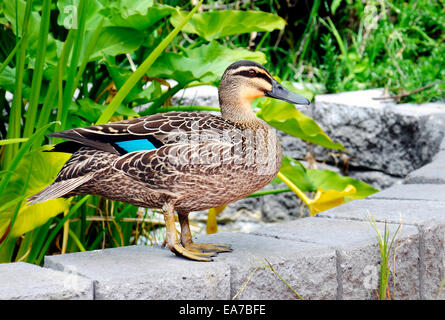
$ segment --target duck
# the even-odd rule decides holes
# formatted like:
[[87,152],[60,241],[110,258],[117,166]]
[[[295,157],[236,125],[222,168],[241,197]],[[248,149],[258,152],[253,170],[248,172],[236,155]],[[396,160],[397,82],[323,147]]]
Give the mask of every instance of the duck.
[[[248,60],[240,60],[229,65],[222,75],[218,90],[221,116],[206,112],[186,112],[178,111],[161,113],[105,124],[71,129],[52,133],[47,136],[68,140],[55,145],[52,151],[72,154],[58,174],[54,182],[28,199],[30,205],[61,197],[67,198],[77,195],[92,194],[146,208],[161,209],[164,218],[166,230],[164,245],[178,256],[197,261],[210,261],[219,253],[233,251],[230,244],[194,242],[189,224],[189,213],[226,205],[243,198],[267,185],[277,174],[281,165],[282,151],[275,130],[253,112],[251,104],[254,99],[261,97],[269,97],[300,105],[309,105],[310,101],[282,86],[262,64]],[[180,227],[180,236],[176,230],[175,213],[177,214]]]

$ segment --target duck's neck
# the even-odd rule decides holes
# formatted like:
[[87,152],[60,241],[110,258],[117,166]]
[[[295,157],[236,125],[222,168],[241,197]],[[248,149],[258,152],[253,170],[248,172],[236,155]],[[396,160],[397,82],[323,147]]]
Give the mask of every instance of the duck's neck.
[[248,123],[255,122],[259,120],[255,115],[252,110],[250,105],[242,105],[244,106],[237,105],[233,105],[221,104],[221,111],[222,117],[226,120],[228,120],[235,123]]
[[236,90],[232,90],[234,91],[224,93],[219,95],[219,99],[221,112],[223,118],[232,122],[237,123],[250,123],[259,121],[252,109],[251,104],[252,99],[244,98],[238,94]]

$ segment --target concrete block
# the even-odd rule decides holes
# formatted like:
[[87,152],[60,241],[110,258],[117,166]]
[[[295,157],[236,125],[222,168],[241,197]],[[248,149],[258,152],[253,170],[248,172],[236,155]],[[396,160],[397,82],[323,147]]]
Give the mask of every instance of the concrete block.
[[412,172],[405,178],[404,183],[409,184],[445,184],[445,151],[441,151],[436,155],[431,163],[424,166],[419,169]]
[[394,185],[380,192],[374,194],[366,198],[368,199],[384,199],[407,200],[415,200],[438,201],[445,201],[445,184],[402,184],[398,185]]
[[[318,299],[335,299],[337,295],[337,279],[335,251],[323,245],[277,239],[273,237],[263,237],[250,234],[234,233],[219,233],[210,235],[199,236],[197,242],[215,242],[232,244],[233,252],[225,254],[221,254],[214,258],[217,262],[225,263],[231,267],[231,298],[236,297],[236,299],[247,300],[263,299],[268,300],[289,300],[299,299],[297,295],[287,286],[286,282],[305,300]],[[277,274],[267,267],[269,261]]]
[[445,279],[445,224],[432,224],[419,227],[421,234],[419,268],[421,280],[421,299],[437,300],[435,299],[445,300],[445,291],[440,289],[440,285]]
[[[401,224],[401,229],[404,230],[408,227],[414,226],[418,228],[419,232],[418,254],[419,258],[418,272],[420,281],[419,286],[419,298],[426,299],[436,299],[439,292],[440,285],[445,275],[445,203],[438,201],[410,200],[367,199],[363,200],[356,200],[321,213],[316,217],[325,218],[368,221],[370,215],[377,221],[382,222],[386,221],[393,224]],[[397,251],[398,255],[402,254],[406,255],[415,254],[416,248],[412,248],[413,253]],[[441,298],[445,298],[444,294]]]
[[77,275],[43,268],[36,265],[20,262],[15,263],[8,263],[0,264],[0,300],[46,300],[93,299],[93,285],[92,281]]
[[[284,223],[266,226],[259,229],[254,233],[268,236],[329,246],[337,251],[338,278],[341,284],[338,294],[340,299],[377,299],[376,293],[378,289],[378,284],[380,265],[380,252],[377,240],[377,232],[369,222],[359,221],[330,219],[326,218],[307,218]],[[397,241],[395,245],[397,252],[393,261],[394,250],[391,256],[392,267],[396,272],[397,280],[394,284],[395,292],[392,285],[394,278],[390,279],[390,285],[393,298],[402,299],[419,297],[418,286],[419,281],[417,269],[418,253],[418,230],[413,227],[405,227],[402,232],[396,235]],[[397,225],[388,223],[387,228],[391,237],[396,234]],[[377,223],[377,227],[382,233],[385,224]]]
[[60,270],[69,269],[76,273],[95,281],[95,299],[115,299],[119,300],[136,299],[158,300],[177,299],[230,299],[230,270],[228,266],[218,263],[208,263],[192,261],[176,257],[170,250],[158,247],[140,246],[129,246],[102,250],[45,257],[45,266],[52,269]]

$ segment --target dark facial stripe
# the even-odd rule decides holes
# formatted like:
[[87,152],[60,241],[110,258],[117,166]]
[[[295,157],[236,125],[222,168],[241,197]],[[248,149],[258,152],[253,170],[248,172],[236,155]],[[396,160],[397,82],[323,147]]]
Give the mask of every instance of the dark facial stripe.
[[249,70],[241,70],[243,71],[239,71],[233,74],[235,77],[235,75],[239,75],[244,76],[248,78],[261,78],[267,81],[272,85],[272,80],[269,75],[266,74],[257,70],[255,70],[256,74],[253,76],[249,75]]

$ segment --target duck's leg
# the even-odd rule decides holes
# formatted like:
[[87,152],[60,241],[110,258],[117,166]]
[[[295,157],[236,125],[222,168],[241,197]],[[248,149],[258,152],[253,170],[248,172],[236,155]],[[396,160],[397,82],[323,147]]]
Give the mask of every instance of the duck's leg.
[[163,206],[163,211],[166,228],[166,236],[165,243],[171,251],[178,255],[192,260],[203,261],[212,261],[211,256],[214,256],[210,253],[205,253],[197,251],[193,251],[189,249],[182,246],[179,241],[177,234],[175,223],[174,214],[175,214],[173,205],[168,203]]
[[207,252],[211,253],[232,252],[231,245],[226,244],[214,243],[193,243],[192,237],[189,225],[188,215],[189,213],[178,212],[178,215],[181,228],[181,235],[180,237],[182,246],[188,249],[193,251],[197,250],[204,253]]

